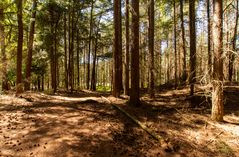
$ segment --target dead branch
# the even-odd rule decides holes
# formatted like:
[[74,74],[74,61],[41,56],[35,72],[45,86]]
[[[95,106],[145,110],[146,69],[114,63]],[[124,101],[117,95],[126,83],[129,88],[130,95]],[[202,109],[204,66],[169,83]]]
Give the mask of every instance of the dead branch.
[[158,135],[151,130],[151,129],[147,127],[142,123],[134,117],[124,110],[118,106],[113,104],[112,104],[110,100],[102,96],[103,100],[104,99],[115,108],[120,111],[132,120],[145,131],[150,135],[156,140],[159,141],[162,146],[166,146],[168,145],[162,136]]

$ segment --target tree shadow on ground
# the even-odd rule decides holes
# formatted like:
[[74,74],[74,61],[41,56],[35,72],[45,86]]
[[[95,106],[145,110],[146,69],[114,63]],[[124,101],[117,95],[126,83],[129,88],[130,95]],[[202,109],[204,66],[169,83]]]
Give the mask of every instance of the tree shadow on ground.
[[[142,130],[122,113],[113,109],[111,105],[94,101],[55,102],[47,101],[43,102],[39,101],[32,102],[31,105],[2,105],[0,109],[0,114],[4,115],[6,113],[11,114],[4,117],[9,119],[7,123],[12,126],[4,125],[1,134],[10,138],[3,138],[4,142],[1,146],[0,154],[6,155],[21,156],[39,155],[44,156],[100,156],[104,157],[117,156],[169,156],[175,154],[182,156],[186,156],[196,149],[201,152],[205,151],[204,156],[215,156],[221,153],[201,145],[195,141],[186,141],[184,136],[175,136],[171,131],[177,130],[182,132],[186,129],[199,129],[207,123],[203,120],[198,120],[197,116],[189,122],[191,123],[182,122],[183,113],[182,110],[187,110],[192,114],[199,116],[192,110],[188,110],[179,100],[183,101],[180,96],[176,100],[174,96],[160,96],[155,99],[156,104],[148,103],[146,100],[140,108],[134,108],[130,106],[124,105],[122,107],[141,121],[146,123],[148,127],[153,129],[155,132],[174,144],[179,146],[179,149],[168,153],[160,147],[159,143]],[[164,103],[160,104],[164,98],[166,101]],[[4,149],[11,153],[7,155]],[[8,118],[15,116],[15,118]],[[231,156],[235,156],[233,153]]]

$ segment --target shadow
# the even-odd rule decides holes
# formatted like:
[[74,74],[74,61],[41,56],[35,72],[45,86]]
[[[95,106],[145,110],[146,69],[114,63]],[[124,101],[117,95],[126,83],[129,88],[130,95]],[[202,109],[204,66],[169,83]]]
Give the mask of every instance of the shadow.
[[[207,123],[204,119],[200,119],[202,114],[206,114],[207,107],[203,107],[203,105],[196,109],[190,107],[190,101],[185,99],[186,95],[182,93],[173,92],[169,95],[166,90],[156,95],[155,99],[147,99],[142,101],[142,106],[137,108],[123,104],[119,106],[134,116],[157,134],[164,138],[173,145],[173,150],[170,152],[165,151],[154,139],[139,127],[130,119],[120,112],[114,109],[108,104],[98,102],[94,100],[76,101],[56,101],[52,102],[52,97],[43,101],[41,96],[30,98],[31,105],[12,104],[8,105],[1,104],[0,109],[1,130],[0,137],[10,137],[1,139],[4,142],[0,144],[0,155],[25,156],[85,156],[105,157],[130,156],[168,156],[172,155],[187,156],[194,156],[198,152],[204,152],[200,156],[219,156],[219,152],[199,143],[195,139],[189,140],[182,134],[186,130],[191,130],[195,131],[202,129]],[[95,93],[91,94],[82,92],[79,97],[101,97]],[[79,98],[76,92],[75,95],[68,96],[71,98]],[[61,96],[68,97],[67,94],[61,93]],[[194,155],[192,150],[197,150]],[[235,156],[232,152],[231,156]],[[230,108],[229,111],[234,111]],[[10,154],[5,153],[10,151]]]

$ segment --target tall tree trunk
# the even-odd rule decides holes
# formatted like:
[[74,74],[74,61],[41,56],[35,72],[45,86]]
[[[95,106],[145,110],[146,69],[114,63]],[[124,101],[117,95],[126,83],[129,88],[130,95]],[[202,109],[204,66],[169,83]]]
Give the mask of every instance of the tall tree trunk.
[[67,63],[68,58],[67,55],[68,57],[67,50],[67,25],[66,21],[67,23],[66,13],[64,13],[64,65],[65,69],[64,67],[65,72],[65,76],[64,74],[65,78],[65,87],[67,91],[68,89],[68,69],[67,65],[68,61]]
[[91,90],[96,91],[96,64],[97,54],[98,44],[98,40],[96,36],[95,43],[94,51],[93,60],[92,72],[91,81]]
[[41,90],[44,91],[44,73],[41,78],[42,78],[42,82],[41,80],[42,83]]
[[83,68],[84,80],[84,84],[83,88],[87,87],[86,86],[86,50],[87,52],[86,47],[83,52]]
[[135,106],[139,106],[140,104],[140,99],[139,79],[140,75],[139,77],[139,0],[132,0],[132,7],[133,11],[132,16],[132,39],[131,58],[131,83],[130,100],[130,104]]
[[212,82],[213,86],[212,95],[212,109],[211,118],[216,121],[223,121],[224,110],[223,99],[223,57],[222,59],[223,51],[223,4],[222,0],[214,0],[213,5],[214,10],[213,11],[213,36],[214,50],[214,54],[213,73],[213,78]]
[[72,14],[70,15],[72,15],[71,22],[71,47],[70,45],[71,51],[71,68],[70,66],[71,70],[70,83],[70,87],[72,93],[74,89],[74,51],[75,53],[74,49],[75,43],[74,45],[75,33],[75,10],[74,6],[75,4],[75,0],[73,0]]
[[162,45],[161,40],[160,38],[159,45],[159,74],[158,72],[159,76],[158,78],[159,80],[159,85],[163,84],[162,83],[162,48],[161,43]]
[[91,3],[90,19],[90,23],[89,38],[89,44],[88,42],[89,46],[87,60],[87,76],[86,81],[87,89],[90,89],[90,61],[91,47],[92,37],[93,21],[93,16],[94,4],[94,0],[92,0]]
[[180,17],[181,21],[182,37],[182,42],[183,58],[183,70],[182,77],[183,83],[186,83],[187,76],[186,63],[186,50],[185,39],[185,35],[184,20],[183,5],[183,0],[180,0]]
[[[54,67],[54,25],[52,21],[50,28],[50,30],[52,41],[51,39],[50,54],[50,62],[51,60],[50,64],[51,78],[51,87],[54,91],[55,88],[54,83],[55,78],[54,75],[55,77],[54,72],[55,74]],[[50,12],[51,16],[53,16],[52,11],[51,14]]]
[[176,27],[177,23],[176,22],[176,4],[175,0],[174,1],[174,5],[173,3],[174,7],[174,56],[175,54],[174,61],[174,65],[175,63],[174,68],[175,68],[174,75],[174,82],[175,80],[174,84],[175,88],[176,89],[178,85],[178,81],[177,72],[178,68],[177,63],[178,65],[177,60],[177,36],[176,32],[177,34],[176,30],[177,32]]
[[208,26],[207,24],[208,30],[208,42],[207,40],[208,44],[208,68],[209,80],[211,80],[212,76],[212,59],[211,44],[211,24],[210,15],[211,17],[210,12],[210,0],[207,0],[207,14]]
[[23,91],[22,86],[22,56],[23,40],[23,29],[22,12],[22,6],[23,8],[22,0],[18,0],[16,1],[17,7],[17,13],[18,29],[18,36],[17,53],[17,68],[16,66],[17,71],[16,86],[16,94],[20,94]]
[[26,78],[24,86],[25,84],[25,90],[30,90],[31,74],[32,57],[33,45],[34,39],[35,25],[36,13],[37,5],[37,1],[35,0],[33,0],[32,14],[31,17],[30,29],[28,45],[28,52],[26,67]]
[[129,29],[129,0],[126,0],[125,9],[126,9],[125,16],[125,36],[126,40],[125,38],[126,42],[125,55],[125,73],[124,88],[124,93],[125,95],[129,95],[129,32],[130,34]]
[[190,73],[189,77],[190,89],[190,95],[194,95],[194,85],[196,82],[196,39],[195,22],[195,0],[190,0],[189,3],[189,21],[190,37]]
[[53,86],[54,94],[57,90],[58,81],[57,68],[58,63],[57,50],[57,30],[58,24],[56,23],[54,27],[54,49],[53,54],[54,52],[53,58],[54,62],[53,60],[53,77],[54,75],[53,79],[52,84],[53,82]]
[[2,47],[0,47],[2,58],[1,56],[2,66],[2,71],[1,69],[2,75],[2,89],[3,91],[8,90],[7,72],[7,62],[6,51],[5,38],[4,21],[4,9],[0,8],[0,46]]
[[121,23],[121,1],[119,0],[114,0],[114,45],[113,56],[114,62],[113,67],[113,96],[118,97],[120,96],[120,92],[122,88],[122,35],[121,30],[122,32]]
[[81,87],[80,86],[80,54],[79,56],[80,50],[80,46],[79,48],[80,44],[79,46],[80,42],[79,35],[79,31],[77,28],[77,60],[76,58],[77,65],[77,88]]
[[233,77],[234,65],[235,58],[236,48],[237,33],[238,21],[238,16],[239,18],[238,11],[238,0],[236,0],[236,17],[235,22],[234,33],[232,41],[232,48],[233,52],[230,52],[229,57],[229,81],[231,82]]
[[149,48],[149,52],[150,58],[149,62],[150,70],[150,83],[149,87],[150,91],[150,97],[153,98],[154,98],[155,94],[154,89],[155,80],[154,79],[154,0],[148,0],[150,1],[149,8],[148,16],[149,20],[149,27],[148,34]]
[[[71,43],[72,41],[71,38],[72,40],[71,35],[72,37],[71,31],[72,27],[71,26],[72,22],[71,24],[71,16],[72,12],[71,10],[71,6],[69,6],[68,21],[68,52],[69,50],[68,55],[68,80],[70,90],[71,88],[71,83],[72,77],[71,79],[72,75],[72,67],[71,69],[72,60],[71,55],[72,57],[71,53],[72,55],[72,47],[71,49],[72,44]],[[69,1],[70,3],[71,5],[71,0]]]

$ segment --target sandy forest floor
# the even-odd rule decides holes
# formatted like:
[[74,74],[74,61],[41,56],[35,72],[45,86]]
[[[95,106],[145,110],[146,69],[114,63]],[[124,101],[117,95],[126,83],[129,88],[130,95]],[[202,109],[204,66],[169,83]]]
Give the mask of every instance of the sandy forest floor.
[[173,156],[177,157],[182,156],[195,157],[199,156],[206,157],[239,157],[239,87],[227,87],[225,91],[225,122],[221,123],[214,122],[210,120],[210,105],[203,101],[196,100],[198,107],[194,108],[190,108],[190,103],[186,98],[189,89],[173,90],[165,90],[157,93],[155,100],[151,100],[145,95],[142,96],[142,107],[136,108],[126,105],[127,98],[117,99],[104,94],[112,103],[119,106],[135,117],[158,135],[163,137],[171,149],[166,149],[160,146],[159,142],[154,139],[131,120],[121,112],[113,107],[102,98],[102,93],[95,93],[86,91],[82,91],[74,94],[60,93],[53,95],[33,92],[25,93],[18,97],[11,96],[11,94],[5,95],[0,95],[0,156],[4,156],[25,157],[29,156],[44,157],[57,157],[80,156],[84,157],[91,156],[99,157],[136,156],[138,157],[149,156]]

